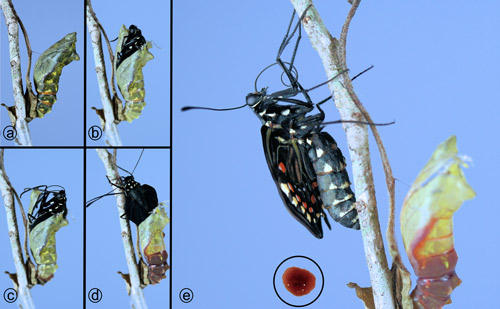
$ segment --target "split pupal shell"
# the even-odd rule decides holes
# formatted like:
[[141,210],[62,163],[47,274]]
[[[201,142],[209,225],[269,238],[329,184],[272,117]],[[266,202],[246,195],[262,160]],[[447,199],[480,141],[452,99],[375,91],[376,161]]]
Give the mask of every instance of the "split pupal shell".
[[457,155],[456,137],[452,136],[443,143],[438,146],[428,163],[424,167],[411,187],[405,199],[401,215],[401,229],[406,252],[418,278],[416,289],[411,293],[416,307],[435,308],[440,308],[451,301],[450,296],[453,290],[461,282],[455,272],[455,268],[458,257],[454,247],[452,215],[460,208],[464,201],[474,197],[475,193],[466,180],[460,166],[466,166],[465,162]]
[[[37,275],[43,284],[48,281],[53,277],[55,272],[58,267],[56,263],[57,259],[55,233],[62,227],[68,225],[68,221],[64,218],[64,213],[61,212],[52,216],[36,225],[34,228],[29,231],[29,242],[32,255],[37,265]],[[34,206],[40,192],[39,190],[34,190],[31,194],[30,213],[32,213]]]
[[51,111],[53,105],[56,101],[56,96],[58,89],[60,76],[61,76],[63,67],[75,60],[79,60],[80,59],[76,51],[76,31],[67,35],[44,52],[38,59],[35,65],[34,72],[34,81],[36,90],[38,94],[37,112],[37,116],[41,118],[47,113]]
[[142,252],[149,266],[149,272],[148,276],[152,284],[159,283],[161,279],[165,278],[165,272],[170,268],[167,262],[168,255],[166,251],[166,246],[164,240],[164,235],[163,230],[169,221],[168,217],[164,208],[159,204],[153,211],[139,226],[139,235]]
[[[148,42],[130,56],[124,59],[116,69],[116,78],[119,89],[125,101],[125,106],[123,110],[123,115],[128,122],[138,118],[146,104],[144,100],[145,99],[144,78],[142,69],[154,56],[148,51],[153,45],[149,42]],[[123,41],[128,34],[127,28],[122,24],[119,35],[115,57],[115,65],[116,63],[117,55],[121,50],[123,43]]]

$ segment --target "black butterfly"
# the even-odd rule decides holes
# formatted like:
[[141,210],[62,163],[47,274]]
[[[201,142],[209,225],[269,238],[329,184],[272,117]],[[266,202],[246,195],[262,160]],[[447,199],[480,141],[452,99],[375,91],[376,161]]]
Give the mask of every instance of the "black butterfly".
[[[320,85],[307,90],[302,87],[297,78],[298,74],[293,64],[301,36],[300,22],[307,12],[307,8],[291,33],[295,13],[294,11],[286,34],[280,46],[275,63],[271,64],[259,73],[256,80],[256,90],[246,96],[246,104],[239,107],[221,109],[187,106],[181,110],[201,109],[219,111],[227,111],[249,106],[262,122],[261,133],[265,157],[272,176],[281,197],[289,212],[317,238],[323,238],[323,233],[321,219],[323,218],[330,229],[331,227],[323,209],[328,210],[333,219],[346,227],[356,229],[360,228],[357,212],[355,208],[355,196],[351,189],[348,175],[345,169],[346,162],[334,139],[326,132],[322,132],[325,115],[320,105],[331,99],[331,96],[318,103],[313,103],[307,92],[320,86]],[[279,65],[290,83],[287,88],[267,95],[267,87],[257,92],[257,82],[261,74],[273,65]],[[290,62],[281,61],[281,55],[298,29],[299,33]],[[320,113],[309,115],[316,107]],[[306,101],[295,98],[301,94]]]
[[136,181],[132,175],[130,176],[122,177],[123,189],[125,192],[125,214],[128,219],[138,225],[145,220],[158,205],[158,199],[156,190],[151,186],[147,184],[142,185]]
[[[300,38],[300,21],[290,35],[290,31],[294,15],[293,14],[288,30],[279,50],[276,63],[280,66],[290,82],[290,88],[272,93],[267,95],[267,88],[248,94],[246,98],[246,103],[263,123],[261,133],[266,160],[281,197],[289,212],[315,236],[319,239],[323,237],[321,218],[331,228],[324,211],[326,208],[334,220],[349,228],[360,229],[355,203],[355,196],[351,189],[348,175],[345,169],[346,165],[345,159],[333,138],[326,132],[322,132],[325,115],[320,105],[327,101],[330,97],[316,104],[312,102],[306,90],[301,86],[296,77],[297,71],[293,64],[294,59]],[[286,63],[281,60],[281,54],[298,28],[299,34],[290,63]],[[305,97],[305,101],[294,98],[300,94]],[[319,113],[310,115],[316,106]]]

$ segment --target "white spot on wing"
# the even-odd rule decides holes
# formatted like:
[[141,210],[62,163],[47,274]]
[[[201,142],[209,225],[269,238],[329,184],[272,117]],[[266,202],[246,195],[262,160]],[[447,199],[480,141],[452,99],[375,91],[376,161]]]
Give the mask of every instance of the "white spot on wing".
[[290,192],[290,191],[287,185],[283,183],[281,183],[280,186],[281,190],[288,195]]

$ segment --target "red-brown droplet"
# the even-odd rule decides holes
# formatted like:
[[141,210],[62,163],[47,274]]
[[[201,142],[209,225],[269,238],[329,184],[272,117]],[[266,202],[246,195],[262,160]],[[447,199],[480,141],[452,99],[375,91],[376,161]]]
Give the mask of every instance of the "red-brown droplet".
[[296,296],[303,296],[308,294],[314,289],[316,281],[315,277],[312,273],[307,270],[296,267],[289,267],[284,273],[282,277],[283,283],[286,289],[291,293]]

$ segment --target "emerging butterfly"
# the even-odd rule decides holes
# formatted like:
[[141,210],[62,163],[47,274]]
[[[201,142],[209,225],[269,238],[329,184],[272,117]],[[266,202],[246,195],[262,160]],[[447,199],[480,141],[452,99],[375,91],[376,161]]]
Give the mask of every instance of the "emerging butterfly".
[[[32,255],[37,265],[37,276],[39,283],[44,284],[53,278],[55,272],[58,267],[56,263],[57,259],[55,233],[62,227],[68,225],[66,218],[68,211],[66,205],[66,195],[63,187],[56,185],[46,186],[48,185],[41,185],[39,186],[25,189],[21,196],[25,193],[31,191],[30,201],[30,205],[28,213],[29,225],[29,244]],[[52,187],[58,187],[62,190],[48,190]]]
[[142,69],[148,61],[154,58],[148,50],[152,47],[151,43],[146,41],[141,32],[142,31],[132,24],[128,30],[123,24],[119,33],[115,55],[115,66],[117,82],[120,91],[126,102],[122,112],[124,119],[130,122],[139,117],[146,104],[144,100],[145,96],[144,81]]
[[[168,255],[166,249],[163,230],[169,221],[166,211],[158,201],[157,192],[153,187],[147,184],[141,184],[135,180],[134,176],[123,168],[119,167],[123,171],[127,172],[130,176],[120,177],[121,183],[117,184],[110,182],[113,186],[120,188],[124,191],[125,199],[125,212],[122,216],[122,219],[127,219],[138,225],[140,245],[142,252],[148,266],[148,278],[151,284],[158,284],[165,276],[165,272],[170,268],[167,262]],[[113,195],[115,193],[108,193],[90,200],[86,204],[87,207],[104,196]]]
[[35,65],[34,72],[34,81],[36,90],[38,94],[38,102],[36,108],[37,116],[41,118],[47,113],[51,111],[53,105],[57,100],[56,95],[58,91],[60,75],[61,76],[63,67],[75,60],[79,60],[80,59],[76,51],[76,31],[67,35],[44,52],[38,59]]

